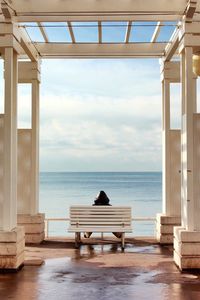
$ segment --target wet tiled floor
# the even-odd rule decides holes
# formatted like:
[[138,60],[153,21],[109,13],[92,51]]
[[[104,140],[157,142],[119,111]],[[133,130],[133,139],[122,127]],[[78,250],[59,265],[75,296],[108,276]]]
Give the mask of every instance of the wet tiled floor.
[[[27,263],[22,270],[14,274],[0,274],[0,300],[6,299],[25,300],[33,299],[40,300],[60,300],[64,299],[75,300],[119,300],[124,299],[129,300],[136,299],[140,300],[147,299],[159,300],[170,299],[174,300],[182,299],[192,300],[200,299],[200,272],[185,272],[181,273],[174,264],[172,258],[172,249],[169,247],[161,247],[154,242],[145,240],[130,239],[127,244],[124,252],[122,252],[120,246],[114,240],[108,240],[103,242],[94,240],[99,243],[94,245],[92,238],[86,245],[82,245],[80,249],[74,249],[74,245],[71,240],[49,241],[45,241],[41,246],[26,247],[26,253]],[[30,266],[29,261],[38,261],[38,257],[44,259],[44,264],[40,266]]]

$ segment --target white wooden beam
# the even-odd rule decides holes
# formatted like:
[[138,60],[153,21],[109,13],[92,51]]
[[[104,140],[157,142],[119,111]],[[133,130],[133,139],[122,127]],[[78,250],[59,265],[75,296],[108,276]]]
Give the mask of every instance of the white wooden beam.
[[185,11],[185,16],[187,20],[192,20],[193,17],[196,9],[197,3],[197,1],[195,0],[189,0]]
[[67,23],[70,35],[72,42],[72,43],[76,43],[76,42],[73,30],[72,26],[70,21],[67,22]]
[[11,19],[14,14],[13,10],[4,2],[1,2],[1,9],[2,13],[6,20],[7,19]]
[[101,45],[102,42],[102,25],[101,21],[98,21],[98,40]]
[[35,46],[42,57],[47,58],[57,58],[61,57],[70,58],[120,58],[125,57],[129,58],[140,57],[161,57],[163,56],[166,43],[145,43],[111,44],[97,44],[99,43],[91,44],[83,44],[85,43],[77,44],[51,43],[45,44],[47,43],[35,43]]
[[171,38],[169,43],[167,45],[165,49],[164,61],[170,61],[173,56],[177,51],[179,44],[179,30],[180,29],[176,28]]
[[17,66],[17,55],[12,48],[5,48],[5,62],[4,66],[5,70],[4,74],[5,80],[5,106],[4,129],[4,146],[6,150],[4,153],[4,165],[3,180],[4,184],[3,193],[3,230],[9,231],[16,227],[17,207],[17,73],[18,75]]
[[44,27],[41,22],[37,22],[38,26],[43,37],[45,42],[48,43],[49,41],[46,31]]
[[19,61],[18,66],[18,83],[32,83],[33,80],[37,80],[39,83],[41,80],[40,71],[40,67],[39,63],[35,62],[25,61]]
[[130,20],[127,25],[125,37],[125,43],[129,43],[130,35],[131,33],[132,23]]
[[186,7],[186,0],[165,1],[167,0],[156,0],[152,1],[146,0],[140,1],[142,0],[103,0],[99,1],[93,0],[78,0],[52,1],[48,1],[48,6],[45,1],[37,0],[31,0],[27,1],[21,0],[16,0],[11,2],[18,16],[36,16],[36,15],[40,16],[63,15],[67,16],[72,15],[105,15],[107,12],[111,15],[121,15],[122,17],[127,14],[152,14],[169,15],[182,14]]
[[39,121],[39,106],[39,82],[37,79],[33,80],[32,81],[32,131],[32,139],[31,152],[32,158],[31,179],[31,215],[33,215],[38,214],[39,210],[39,126],[40,128]]
[[151,39],[151,43],[155,43],[157,39],[160,32],[161,26],[162,26],[162,22],[158,22],[157,24],[154,32]]
[[34,46],[28,35],[24,29],[22,28],[20,28],[20,38],[19,42],[22,47],[27,55],[31,60],[32,61],[37,61],[39,57],[39,53],[38,52]]
[[66,22],[66,17],[69,22],[94,22],[103,21],[101,22],[112,21],[145,21],[149,22],[154,21],[163,21],[161,22],[168,21],[180,21],[182,17],[182,14],[157,14],[157,15],[153,13],[151,14],[138,14],[130,13],[122,14],[124,13],[118,14],[108,14],[104,13],[106,14],[98,14],[94,15],[88,14],[80,14],[72,15],[74,14],[60,15],[47,15],[49,16],[43,15],[29,15],[22,15],[20,14],[12,18],[16,22]]

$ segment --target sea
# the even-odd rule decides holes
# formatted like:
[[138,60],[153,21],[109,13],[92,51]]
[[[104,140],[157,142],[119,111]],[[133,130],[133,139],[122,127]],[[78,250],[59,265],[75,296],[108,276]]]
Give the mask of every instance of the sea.
[[[126,205],[132,207],[132,214],[133,218],[142,217],[154,217],[162,211],[162,172],[40,172],[40,212],[44,212],[47,218],[69,218],[69,206],[78,204],[85,205],[89,205],[94,203],[94,200],[100,190],[104,190],[109,198],[112,205]],[[151,236],[155,235],[155,221],[133,221],[133,236]],[[68,236],[67,228],[68,226],[67,222],[59,221],[49,222],[49,236]]]

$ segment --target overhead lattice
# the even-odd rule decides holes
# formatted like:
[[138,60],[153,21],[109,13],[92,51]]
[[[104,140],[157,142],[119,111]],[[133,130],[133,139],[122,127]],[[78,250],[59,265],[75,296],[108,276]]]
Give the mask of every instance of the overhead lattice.
[[[164,55],[166,47],[169,47],[172,42],[172,38],[178,30],[179,22],[185,16],[190,17],[195,12],[194,18],[199,19],[200,4],[196,1],[176,0],[117,0],[64,0],[42,0],[1,0],[3,15],[5,6],[11,12],[13,21],[18,23],[21,28],[27,32],[31,42],[41,57],[160,57]],[[190,4],[190,10],[187,8]]]

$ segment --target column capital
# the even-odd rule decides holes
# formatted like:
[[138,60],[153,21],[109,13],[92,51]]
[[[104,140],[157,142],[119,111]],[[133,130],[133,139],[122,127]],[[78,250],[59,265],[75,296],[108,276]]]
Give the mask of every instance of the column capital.
[[170,83],[173,83],[180,82],[180,61],[170,61],[168,62],[161,62],[160,73],[161,71],[161,81],[168,80],[169,80]]
[[41,82],[41,78],[40,71],[41,73],[40,66],[40,62],[39,60],[35,62],[29,61],[20,61],[18,65],[19,70],[19,74],[18,81],[20,83],[32,83],[33,80],[38,80],[36,81]]

